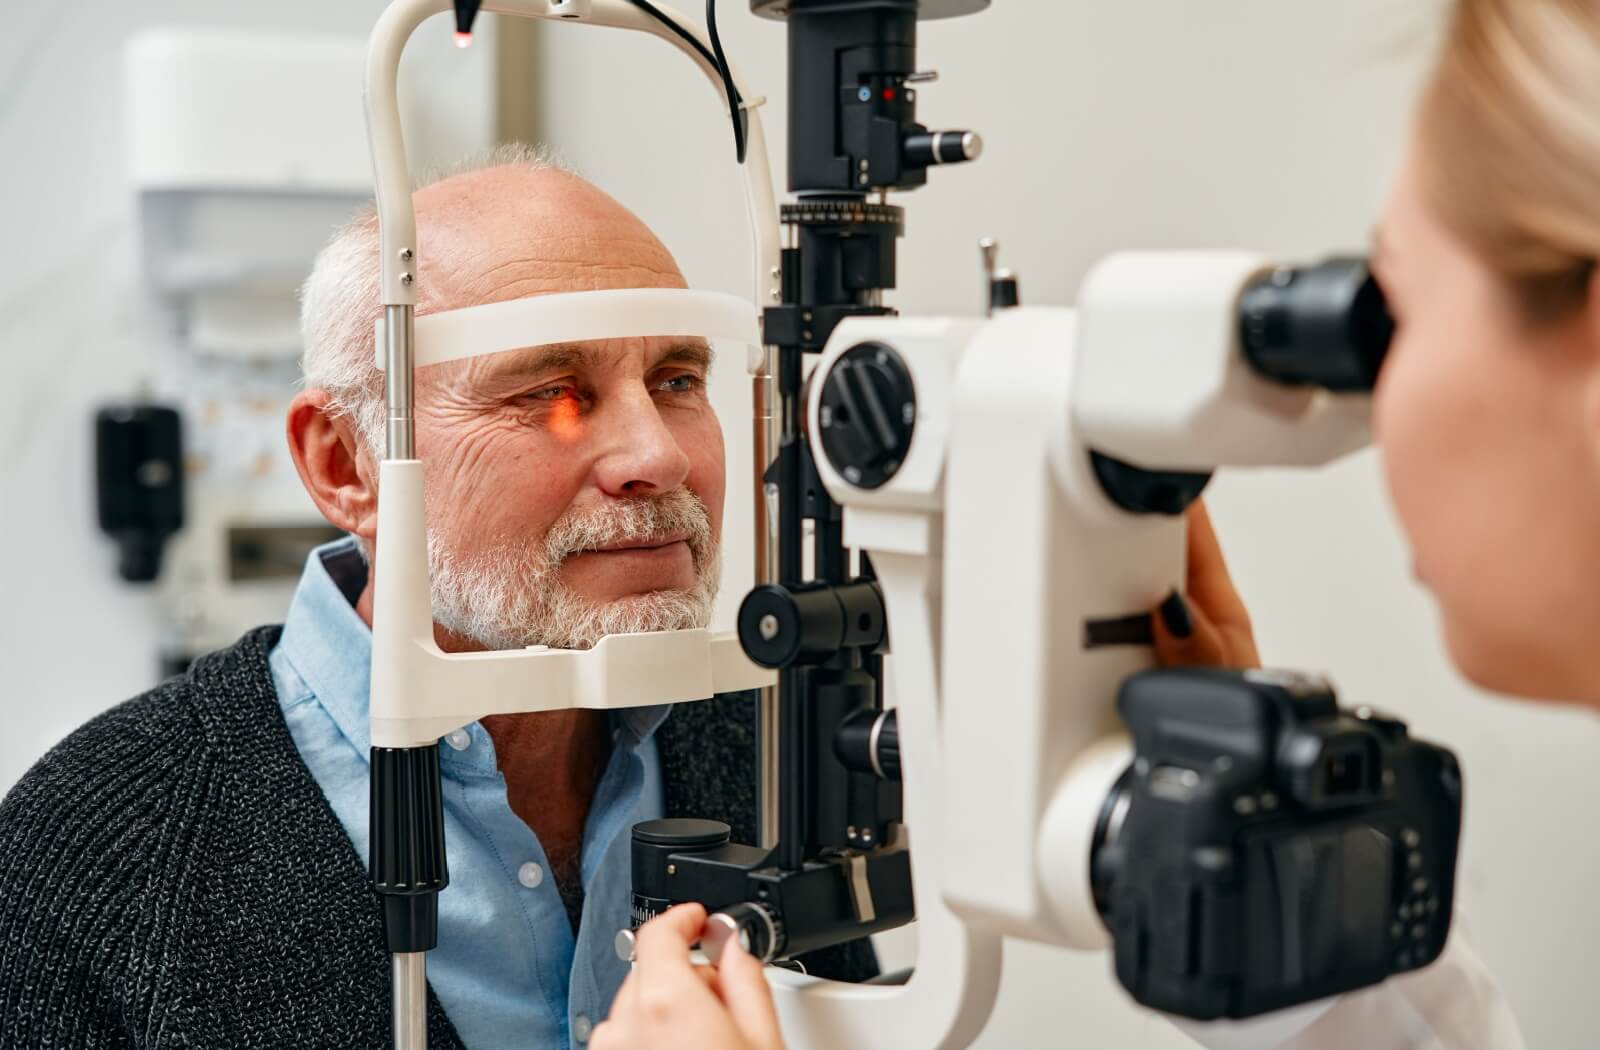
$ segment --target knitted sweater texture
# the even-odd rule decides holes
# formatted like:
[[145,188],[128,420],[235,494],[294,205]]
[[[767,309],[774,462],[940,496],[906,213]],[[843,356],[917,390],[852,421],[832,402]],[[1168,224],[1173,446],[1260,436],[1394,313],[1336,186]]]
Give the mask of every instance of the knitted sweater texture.
[[[385,1048],[390,1041],[390,981],[380,910],[364,867],[298,752],[283,720],[266,660],[279,629],[263,628],[196,662],[191,671],[88,722],[45,756],[0,802],[0,1050],[44,1048]],[[668,813],[726,819],[743,842],[754,832],[753,704],[732,698],[680,706],[659,731]],[[864,940],[810,959],[812,972],[859,980],[876,972],[875,959]],[[455,1030],[430,990],[430,1050],[463,1050]]]

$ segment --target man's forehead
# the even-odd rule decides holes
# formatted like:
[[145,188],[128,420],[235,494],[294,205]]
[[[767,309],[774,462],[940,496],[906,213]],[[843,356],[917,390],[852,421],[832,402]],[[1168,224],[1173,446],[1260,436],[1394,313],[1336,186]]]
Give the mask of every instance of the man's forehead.
[[503,167],[465,173],[419,191],[416,197],[424,290],[430,291],[430,312],[551,293],[628,288],[680,288],[686,285],[673,257],[642,221],[613,199],[579,177],[559,170]]

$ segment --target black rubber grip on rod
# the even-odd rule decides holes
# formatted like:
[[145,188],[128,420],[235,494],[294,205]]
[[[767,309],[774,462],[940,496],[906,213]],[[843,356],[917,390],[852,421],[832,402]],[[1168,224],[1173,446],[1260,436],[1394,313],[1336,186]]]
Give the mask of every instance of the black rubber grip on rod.
[[383,898],[386,940],[391,954],[430,951],[437,945],[437,894],[449,884],[445,847],[440,765],[437,746],[413,748],[372,748],[370,754],[370,872],[373,888]]

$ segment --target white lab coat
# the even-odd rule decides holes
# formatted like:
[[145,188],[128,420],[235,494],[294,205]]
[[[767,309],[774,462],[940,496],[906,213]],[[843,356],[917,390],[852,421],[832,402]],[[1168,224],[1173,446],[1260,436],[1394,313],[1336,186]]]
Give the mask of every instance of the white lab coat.
[[1312,1007],[1237,1025],[1181,1025],[1187,1033],[1208,1050],[1526,1050],[1519,1027],[1500,989],[1457,925],[1442,956],[1430,967]]

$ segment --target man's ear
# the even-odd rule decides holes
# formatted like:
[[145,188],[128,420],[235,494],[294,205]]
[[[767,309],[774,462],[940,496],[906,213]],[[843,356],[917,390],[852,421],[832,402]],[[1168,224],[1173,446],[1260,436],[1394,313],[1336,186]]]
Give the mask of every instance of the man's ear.
[[325,390],[313,388],[301,391],[292,401],[287,414],[286,433],[291,456],[309,496],[330,523],[371,543],[374,539],[377,521],[377,487],[373,464],[348,420],[333,408],[332,397]]

